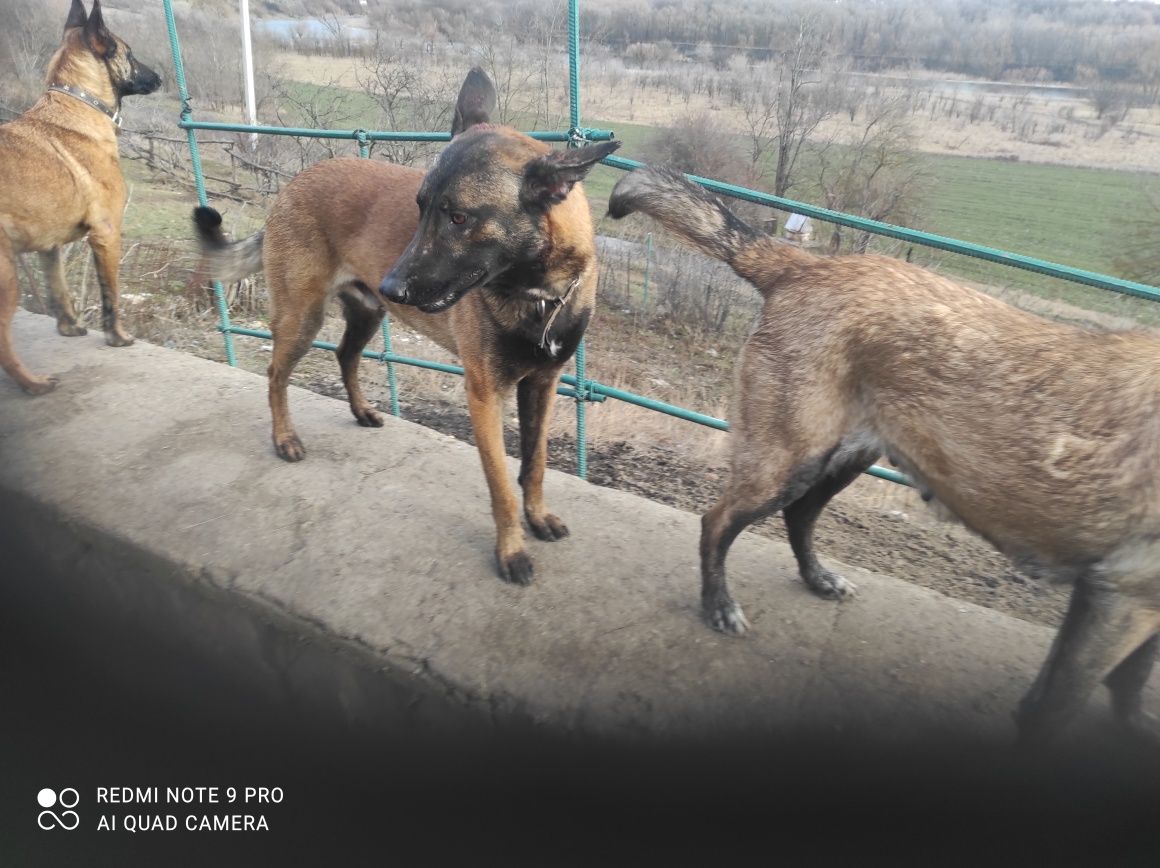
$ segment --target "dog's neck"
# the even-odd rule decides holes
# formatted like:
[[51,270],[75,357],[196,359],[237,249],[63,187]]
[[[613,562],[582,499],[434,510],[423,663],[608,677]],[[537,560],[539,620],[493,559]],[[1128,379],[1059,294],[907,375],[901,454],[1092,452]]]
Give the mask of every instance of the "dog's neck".
[[[543,228],[546,241],[536,259],[509,270],[494,283],[487,286],[482,294],[485,306],[493,318],[507,320],[511,326],[518,326],[528,339],[544,350],[557,344],[553,339],[553,328],[566,309],[576,313],[576,303],[588,296],[583,290],[594,269],[593,244],[582,235],[577,243],[557,244],[556,239],[561,236],[554,222],[552,213],[548,211]],[[567,315],[560,322],[572,320],[572,315]]]
[[119,108],[112,107],[96,96],[81,88],[66,84],[52,83],[47,87],[47,91],[62,93],[72,97],[100,112],[108,117],[117,129],[121,129],[122,117]]
[[66,35],[66,41],[50,61],[46,77],[47,92],[60,93],[72,98],[70,102],[78,102],[104,114],[113,122],[116,128],[120,128],[120,96],[111,81],[105,64],[92,55],[87,46],[75,43],[81,42],[81,33],[77,31]]

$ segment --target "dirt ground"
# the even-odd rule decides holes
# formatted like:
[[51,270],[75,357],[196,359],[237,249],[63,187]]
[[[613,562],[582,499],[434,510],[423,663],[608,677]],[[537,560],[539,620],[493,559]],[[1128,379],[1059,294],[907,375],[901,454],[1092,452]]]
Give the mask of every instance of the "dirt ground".
[[[820,556],[901,578],[958,599],[986,606],[1026,620],[1052,626],[1061,622],[1067,590],[1021,574],[985,542],[958,525],[939,521],[911,490],[867,475],[836,498],[822,515],[815,533]],[[724,477],[727,435],[609,400],[590,407],[589,479],[592,483],[630,492],[691,512],[704,512],[718,497]],[[398,370],[403,417],[468,442],[474,443],[459,378],[400,366]],[[310,352],[297,369],[294,383],[341,400],[334,413],[348,414],[336,361],[330,353]],[[575,473],[574,415],[567,399],[558,403],[548,465],[564,472]],[[269,342],[241,337],[235,342],[240,367],[263,373],[268,360]],[[365,361],[362,379],[369,398],[384,410],[389,407],[385,375],[373,361]],[[395,351],[444,360],[450,358],[424,339],[396,328]],[[221,361],[220,344],[202,331],[194,341],[170,338],[166,344]],[[604,316],[592,334],[596,343],[615,345],[615,317]],[[776,516],[752,528],[755,532],[784,540],[782,519]],[[505,435],[509,454],[518,455],[513,402],[509,405]],[[333,320],[324,327],[323,339],[335,340],[339,324]],[[704,388],[719,380],[719,371],[706,371]],[[602,358],[602,350],[592,346],[593,360]],[[554,505],[567,520],[567,504]],[[264,402],[254,412],[267,414]],[[358,435],[353,418],[351,435]]]

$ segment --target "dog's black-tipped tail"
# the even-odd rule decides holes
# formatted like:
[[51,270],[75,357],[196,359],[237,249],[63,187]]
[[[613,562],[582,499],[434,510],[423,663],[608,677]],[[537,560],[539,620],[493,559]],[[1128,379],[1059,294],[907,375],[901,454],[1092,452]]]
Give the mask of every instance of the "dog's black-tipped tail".
[[[679,172],[667,168],[644,167],[626,175],[616,183],[609,200],[608,214],[617,220],[637,211],[647,214],[706,254],[730,264],[741,277],[748,280],[764,295],[771,291],[781,272],[782,261],[808,255],[789,245],[778,244],[775,239],[755,230],[734,214],[717,198]],[[740,255],[746,251],[756,254],[760,255]]]
[[262,269],[262,247],[264,232],[260,232],[243,240],[235,242],[229,241],[222,229],[222,218],[219,212],[209,207],[196,207],[193,212],[193,219],[203,256],[212,279],[227,281],[240,280]]

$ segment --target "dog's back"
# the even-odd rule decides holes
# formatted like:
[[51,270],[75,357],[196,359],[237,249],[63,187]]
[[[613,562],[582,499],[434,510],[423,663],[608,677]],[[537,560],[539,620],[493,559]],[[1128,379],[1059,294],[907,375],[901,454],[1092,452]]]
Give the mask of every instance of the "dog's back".
[[300,173],[279,193],[261,232],[236,242],[227,242],[220,229],[220,216],[211,209],[197,209],[195,221],[211,278],[234,281],[265,268],[273,312],[294,304],[288,295],[303,292],[331,294],[343,292],[374,307],[385,303],[391,315],[453,352],[457,349],[448,320],[450,313],[425,314],[412,307],[384,302],[376,294],[378,283],[410,242],[419,220],[415,198],[424,175],[421,170],[375,160],[345,157],[318,162]]

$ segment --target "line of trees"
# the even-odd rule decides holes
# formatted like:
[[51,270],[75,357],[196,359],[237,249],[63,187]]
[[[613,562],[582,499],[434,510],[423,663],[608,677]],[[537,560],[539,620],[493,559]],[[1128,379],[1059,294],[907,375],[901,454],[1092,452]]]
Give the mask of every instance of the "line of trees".
[[[885,221],[892,220],[914,225],[926,176],[922,159],[913,152],[913,119],[917,93],[903,83],[887,88],[870,88],[851,80],[849,67],[834,55],[826,32],[815,18],[801,18],[791,47],[777,59],[731,70],[727,94],[740,122],[740,129],[724,120],[719,112],[697,111],[682,115],[652,139],[647,148],[647,159],[685,171],[771,192],[780,197],[793,196],[795,187],[807,187],[826,207]],[[864,253],[873,238],[868,233],[845,233],[835,225],[828,240],[834,253],[844,248]],[[743,205],[737,207],[776,231],[776,222],[765,209]],[[826,123],[841,116],[843,124]]]
[[[883,0],[874,3],[825,0],[585,0],[581,7],[581,29],[585,38],[632,55],[653,46],[663,55],[684,55],[711,60],[723,68],[738,52],[751,61],[767,60],[792,48],[800,19],[812,18],[830,35],[834,52],[848,58],[854,69],[869,71],[911,66],[993,79],[1076,81],[1093,72],[1104,79],[1144,84],[1160,82],[1160,4],[1093,0]],[[431,38],[461,42],[500,22],[527,20],[544,10],[543,0],[372,0],[373,19],[415,28]]]

